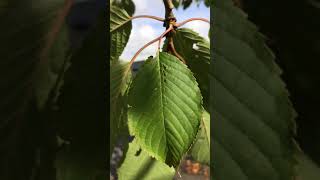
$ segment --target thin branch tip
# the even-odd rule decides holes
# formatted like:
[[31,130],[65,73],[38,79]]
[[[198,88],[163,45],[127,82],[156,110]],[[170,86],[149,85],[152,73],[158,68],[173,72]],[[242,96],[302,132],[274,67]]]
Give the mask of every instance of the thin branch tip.
[[198,20],[201,21],[205,22],[210,24],[210,21],[208,19],[202,18],[192,18],[188,19],[184,21],[180,22],[182,23],[178,23],[177,22],[176,27],[180,27],[184,25],[189,22]]
[[148,15],[136,15],[138,16],[134,16],[130,18],[131,20],[141,18],[147,18],[159,21],[164,22],[165,20],[165,19],[160,17]]
[[[165,32],[158,37],[154,39],[148,43],[138,50],[131,60],[130,59],[130,64],[129,62],[130,66],[131,66],[140,53],[146,48],[152,44],[162,39],[167,32],[167,31]],[[157,48],[160,49],[160,47]]]

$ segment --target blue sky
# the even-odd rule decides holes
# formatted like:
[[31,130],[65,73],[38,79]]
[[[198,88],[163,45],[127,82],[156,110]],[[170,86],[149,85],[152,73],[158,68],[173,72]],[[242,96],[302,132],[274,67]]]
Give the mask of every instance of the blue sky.
[[[162,22],[156,21],[149,19],[134,19],[133,22],[133,26],[129,40],[127,45],[123,53],[120,58],[125,61],[129,61],[140,48],[147,43],[152,40],[161,35],[165,30]],[[165,8],[164,10],[163,0],[132,0],[135,4],[136,10],[134,15],[152,15],[160,17],[164,17]],[[190,7],[185,10],[183,10],[181,6],[178,10],[173,10],[178,22],[194,17],[200,17],[210,19],[210,9],[208,8],[202,3],[198,6],[195,2]],[[194,21],[182,26],[185,27],[190,28],[197,32],[201,35],[209,40],[208,33],[210,25],[207,23],[200,21]],[[157,50],[157,42],[142,51],[136,60],[143,60],[150,56],[154,56]]]

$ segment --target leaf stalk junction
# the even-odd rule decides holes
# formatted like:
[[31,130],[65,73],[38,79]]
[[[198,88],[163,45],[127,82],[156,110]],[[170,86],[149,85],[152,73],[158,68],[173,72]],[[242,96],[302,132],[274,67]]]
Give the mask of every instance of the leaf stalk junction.
[[164,26],[166,26],[167,23],[165,22],[169,22],[167,28],[165,32],[164,32],[159,36],[146,44],[136,52],[132,59],[130,61],[129,66],[130,68],[140,53],[146,48],[154,43],[158,41],[158,51],[160,51],[161,41],[164,37],[166,37],[170,34],[169,40],[168,43],[167,51],[173,54],[174,55],[184,63],[186,63],[184,59],[178,53],[175,49],[174,46],[173,39],[171,33],[171,32],[175,32],[176,29],[190,22],[195,21],[202,21],[208,23],[210,23],[210,21],[204,18],[191,18],[186,20],[179,23],[177,23],[175,18],[173,17],[171,17],[168,19],[167,20],[160,17],[148,15],[138,15],[130,18],[130,20],[128,22],[131,20],[142,18],[146,18],[156,20],[162,22],[164,22]]

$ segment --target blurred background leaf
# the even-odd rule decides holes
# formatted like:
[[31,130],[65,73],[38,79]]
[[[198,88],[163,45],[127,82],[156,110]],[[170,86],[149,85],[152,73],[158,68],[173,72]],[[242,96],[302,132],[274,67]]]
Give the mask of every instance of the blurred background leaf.
[[104,11],[100,10],[99,16],[94,20],[94,24],[89,30],[87,37],[85,38],[81,47],[71,58],[72,65],[65,75],[65,84],[62,92],[57,104],[59,108],[53,113],[57,135],[69,143],[59,148],[56,159],[58,180],[79,180],[96,179],[100,177],[107,177],[107,171],[108,161],[107,163],[108,135],[107,124],[109,119],[105,111],[109,106],[107,100],[108,94],[106,89],[108,80],[106,75],[109,71],[106,64],[107,60],[107,53],[105,49],[108,41],[108,37],[106,31],[104,17]]
[[290,97],[296,110],[299,115],[296,120],[297,122],[297,140],[303,150],[315,163],[320,164],[320,143],[315,143],[315,139],[320,139],[320,123],[318,115],[318,110],[320,99],[320,81],[319,70],[320,44],[320,20],[319,22],[320,14],[319,8],[316,5],[317,0],[306,0],[294,1],[286,0],[282,1],[272,0],[262,0],[258,2],[253,0],[241,0],[241,5],[248,15],[249,19],[259,26],[260,31],[267,37],[267,43],[275,53],[277,62],[283,71],[282,77],[286,83],[290,93]]
[[[31,176],[35,177],[42,171],[35,167],[39,164],[40,150],[40,146],[49,145],[41,141],[47,138],[46,125],[48,119],[44,119],[38,110],[42,109],[51,90],[55,84],[55,79],[60,70],[68,51],[67,36],[67,31],[64,25],[63,17],[63,13],[68,11],[69,4],[65,4],[63,0],[52,0],[40,1],[36,0],[28,1],[9,1],[5,0],[1,1],[0,16],[1,27],[0,42],[0,54],[1,58],[0,67],[1,82],[0,93],[2,97],[0,104],[0,162],[0,179],[24,179]],[[48,47],[45,56],[40,56],[44,49],[44,47]],[[54,21],[60,14],[63,21]],[[49,32],[55,28],[57,30],[49,36]],[[42,137],[38,134],[43,132],[46,132]],[[64,29],[61,34],[59,29]],[[42,162],[46,163],[45,157]],[[60,44],[58,49],[56,43]],[[44,169],[51,169],[49,166]],[[63,10],[64,5],[67,7]]]
[[213,168],[213,176],[217,179],[234,180],[232,179],[273,180],[291,180],[294,173],[293,167],[295,163],[294,158],[294,154],[296,147],[293,141],[295,129],[294,119],[296,115],[288,97],[289,95],[283,82],[280,77],[281,71],[274,61],[274,57],[272,53],[265,44],[264,38],[258,31],[255,25],[248,21],[244,12],[237,8],[234,4],[232,0],[217,0],[212,4],[211,8],[215,24],[212,30],[212,41],[214,41],[211,51],[213,55],[213,62],[210,76],[211,94],[211,114],[213,118],[211,131],[213,135],[212,144]]

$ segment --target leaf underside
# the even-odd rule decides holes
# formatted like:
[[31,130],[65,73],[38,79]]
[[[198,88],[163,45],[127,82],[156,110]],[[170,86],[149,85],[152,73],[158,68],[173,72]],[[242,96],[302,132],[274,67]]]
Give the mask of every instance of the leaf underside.
[[212,30],[214,41],[214,45],[211,50],[214,57],[210,76],[211,114],[214,116],[212,133],[214,177],[218,180],[232,180],[236,179],[241,180],[291,180],[294,174],[293,169],[294,162],[293,155],[295,148],[293,143],[294,129],[294,119],[296,114],[288,98],[289,95],[280,77],[281,71],[274,61],[274,56],[265,44],[263,36],[258,32],[256,27],[246,19],[246,15],[239,9],[233,6],[232,0],[217,0],[211,7],[215,20],[215,24]]
[[197,83],[190,70],[174,56],[161,52],[153,59],[148,59],[139,71],[133,82],[129,92],[129,129],[131,134],[135,136],[142,149],[147,151],[150,155],[163,162],[165,162],[170,166],[176,167],[193,142],[199,128],[202,108],[202,101],[200,91]]

